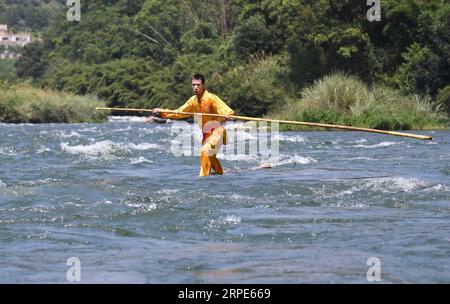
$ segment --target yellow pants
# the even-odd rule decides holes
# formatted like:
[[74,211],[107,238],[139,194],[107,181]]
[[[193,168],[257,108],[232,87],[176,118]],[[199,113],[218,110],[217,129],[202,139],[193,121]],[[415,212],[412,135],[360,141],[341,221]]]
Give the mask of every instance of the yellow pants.
[[223,170],[221,165],[219,161],[216,157],[222,145],[222,144],[226,144],[226,130],[221,126],[212,131],[203,142],[201,152],[201,157],[200,161],[201,165],[199,176],[209,176],[212,168],[214,169],[214,174],[223,174]]

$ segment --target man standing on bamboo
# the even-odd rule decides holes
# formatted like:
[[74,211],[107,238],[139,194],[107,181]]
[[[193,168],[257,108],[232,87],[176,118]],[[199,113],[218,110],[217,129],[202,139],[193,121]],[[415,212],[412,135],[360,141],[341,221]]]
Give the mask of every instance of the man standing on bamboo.
[[[219,161],[216,157],[219,150],[222,144],[227,144],[226,130],[221,123],[227,119],[220,117],[208,116],[202,115],[200,122],[203,134],[202,142],[201,157],[200,162],[201,164],[199,176],[209,176],[212,167],[214,170],[214,174],[223,174],[223,170]],[[205,77],[200,74],[195,74],[192,79],[192,88],[195,95],[190,98],[186,103],[176,110],[178,112],[189,112],[198,113],[217,114],[229,116],[234,115],[234,111],[228,106],[217,96],[207,91],[205,87]],[[164,118],[175,119],[181,119],[189,117],[193,115],[188,115],[160,112],[167,109],[153,108],[152,112]]]

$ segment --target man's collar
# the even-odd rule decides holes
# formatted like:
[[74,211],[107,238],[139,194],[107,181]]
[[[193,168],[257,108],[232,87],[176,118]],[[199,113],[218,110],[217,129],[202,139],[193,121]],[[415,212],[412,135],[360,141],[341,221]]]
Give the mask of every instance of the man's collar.
[[205,91],[204,91],[202,96],[199,100],[197,96],[196,97],[197,101],[200,103],[203,98],[208,94],[208,92],[205,88]]

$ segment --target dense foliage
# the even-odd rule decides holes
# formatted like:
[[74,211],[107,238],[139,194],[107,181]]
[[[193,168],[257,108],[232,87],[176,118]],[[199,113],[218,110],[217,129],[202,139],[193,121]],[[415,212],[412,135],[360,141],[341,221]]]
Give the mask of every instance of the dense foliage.
[[0,24],[7,24],[12,31],[29,31],[38,32],[43,30],[48,27],[57,16],[61,15],[63,4],[67,1],[63,0],[0,0]]
[[[279,110],[284,105],[302,98],[301,91],[322,77],[340,71],[357,77],[369,85],[377,84],[397,89],[402,96],[413,94],[430,96],[432,105],[446,103],[450,78],[450,3],[442,0],[381,0],[382,17],[380,22],[369,22],[365,16],[369,8],[364,0],[282,0],[82,0],[81,22],[68,22],[62,14],[43,36],[43,41],[29,46],[16,65],[20,78],[31,78],[40,85],[81,94],[95,95],[112,106],[149,107],[160,106],[175,107],[181,104],[191,95],[189,83],[191,74],[201,72],[207,76],[207,86],[244,115],[262,115]],[[6,2],[16,1],[0,0],[0,6]]]

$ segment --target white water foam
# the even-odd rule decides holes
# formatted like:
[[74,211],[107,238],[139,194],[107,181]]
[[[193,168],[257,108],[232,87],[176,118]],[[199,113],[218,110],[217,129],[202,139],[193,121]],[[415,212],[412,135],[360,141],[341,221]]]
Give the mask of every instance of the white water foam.
[[145,135],[157,133],[164,133],[164,135],[170,134],[171,130],[171,129],[165,126],[159,126],[161,125],[155,126],[151,125],[143,128],[138,128],[137,130],[140,135]]
[[227,224],[231,224],[236,225],[240,223],[241,222],[241,218],[237,216],[231,215],[219,220],[220,223]]
[[390,178],[380,178],[371,180],[366,182],[365,186],[371,189],[376,191],[380,191],[384,193],[389,193],[401,191],[410,192],[420,187],[426,186],[428,184],[421,180],[413,178],[393,177],[394,178],[388,177]]
[[25,186],[31,186],[31,187],[44,185],[57,183],[62,181],[61,179],[47,178],[43,179],[41,179],[26,181],[20,181],[19,180],[18,185]]
[[45,146],[41,146],[36,152],[35,154],[41,154],[47,152],[51,152],[51,149]]
[[136,144],[131,143],[126,145],[126,147],[127,147],[134,150],[146,150],[155,149],[159,149],[162,147],[157,144],[148,143],[144,143]]
[[96,156],[107,156],[113,152],[121,148],[126,149],[127,148],[108,140],[101,141],[90,145],[85,145],[69,146],[69,144],[65,142],[60,144],[62,151],[72,154],[84,155],[93,157]]
[[278,133],[274,135],[274,139],[277,140],[282,141],[297,142],[302,143],[307,141],[308,140],[304,137],[299,135],[293,135],[295,136],[290,135],[286,135],[281,133]]
[[91,157],[113,157],[113,153],[117,151],[127,152],[129,153],[133,150],[143,150],[158,149],[161,147],[157,144],[143,143],[139,144],[129,143],[116,143],[109,140],[104,141],[96,142],[92,144],[86,145],[69,146],[69,144],[65,142],[60,144],[61,150],[68,153],[73,154],[83,155]]
[[[388,177],[384,178],[376,178],[368,180],[346,181],[343,183],[348,184],[349,188],[336,191],[330,190],[324,187],[314,188],[311,189],[315,195],[315,196],[343,200],[351,199],[352,195],[356,193],[362,193],[367,197],[367,193],[374,192],[390,193],[409,192],[416,190],[427,185],[427,183],[421,180],[413,178],[393,177]],[[350,205],[346,204],[344,205],[348,207]],[[430,187],[428,190],[432,191]]]
[[355,143],[363,143],[367,142],[367,139],[363,138],[361,139],[360,139],[354,142]]
[[144,157],[141,157],[137,158],[133,158],[130,160],[130,164],[136,165],[134,164],[149,163],[153,163],[153,161],[149,160]]
[[376,161],[377,159],[371,157],[357,156],[359,157],[353,157],[347,158],[344,160],[361,160]]
[[279,161],[274,163],[271,163],[272,167],[280,166],[288,164],[306,164],[319,162],[317,160],[311,157],[304,157],[296,154],[292,156],[281,156]]
[[243,130],[243,131],[247,130],[253,126],[253,124],[251,125],[247,124],[249,123],[238,121],[234,122],[228,122],[224,124],[224,127],[228,129]]
[[79,132],[86,133],[90,132],[92,133],[96,133],[100,130],[96,127],[87,127],[89,128],[84,128],[80,130],[79,131]]
[[425,192],[450,192],[450,188],[446,186],[441,184],[438,184],[434,186],[423,190]]
[[289,164],[306,164],[319,162],[317,160],[311,157],[304,157],[296,154],[294,155],[282,155],[278,157],[274,158],[269,158],[261,156],[257,156],[241,154],[235,155],[219,154],[217,158],[229,161],[240,161],[254,163],[258,163],[260,164],[252,169],[260,169],[266,166],[275,167],[284,165]]
[[[259,139],[254,135],[258,135],[257,134],[249,132],[241,131],[239,130],[235,132],[234,133],[233,135],[238,138],[242,141],[251,140],[255,140]],[[228,131],[229,137],[231,137],[232,132]]]
[[359,209],[368,209],[370,206],[368,204],[360,203],[353,204],[351,203],[347,203],[339,202],[334,205],[336,207],[352,208]]
[[108,122],[145,122],[146,118],[147,117],[129,116],[107,116]]
[[148,204],[134,203],[125,203],[128,207],[135,208],[148,211],[156,209],[157,207],[155,203]]
[[124,128],[114,129],[114,132],[127,132],[133,130],[133,129],[129,124],[127,128]]
[[12,156],[16,155],[16,151],[15,151],[14,147],[0,147],[0,155]]
[[76,203],[70,202],[66,202],[63,204],[62,205],[63,208],[70,207],[82,207],[82,205]]
[[77,138],[81,138],[81,135],[78,133],[74,131],[72,131],[69,133],[67,133],[63,131],[58,131],[56,135],[61,138],[71,138],[75,137]]
[[221,218],[217,220],[211,220],[208,225],[210,229],[216,228],[220,228],[221,226],[228,225],[236,225],[240,223],[241,223],[241,218],[237,216],[231,215],[223,218]]
[[380,142],[382,143],[371,145],[364,145],[360,144],[355,146],[357,148],[362,148],[371,149],[375,148],[386,147],[391,146],[397,144],[401,144],[398,142]]
[[3,183],[1,179],[0,181],[0,188],[2,188],[6,187],[6,185],[4,182]]

